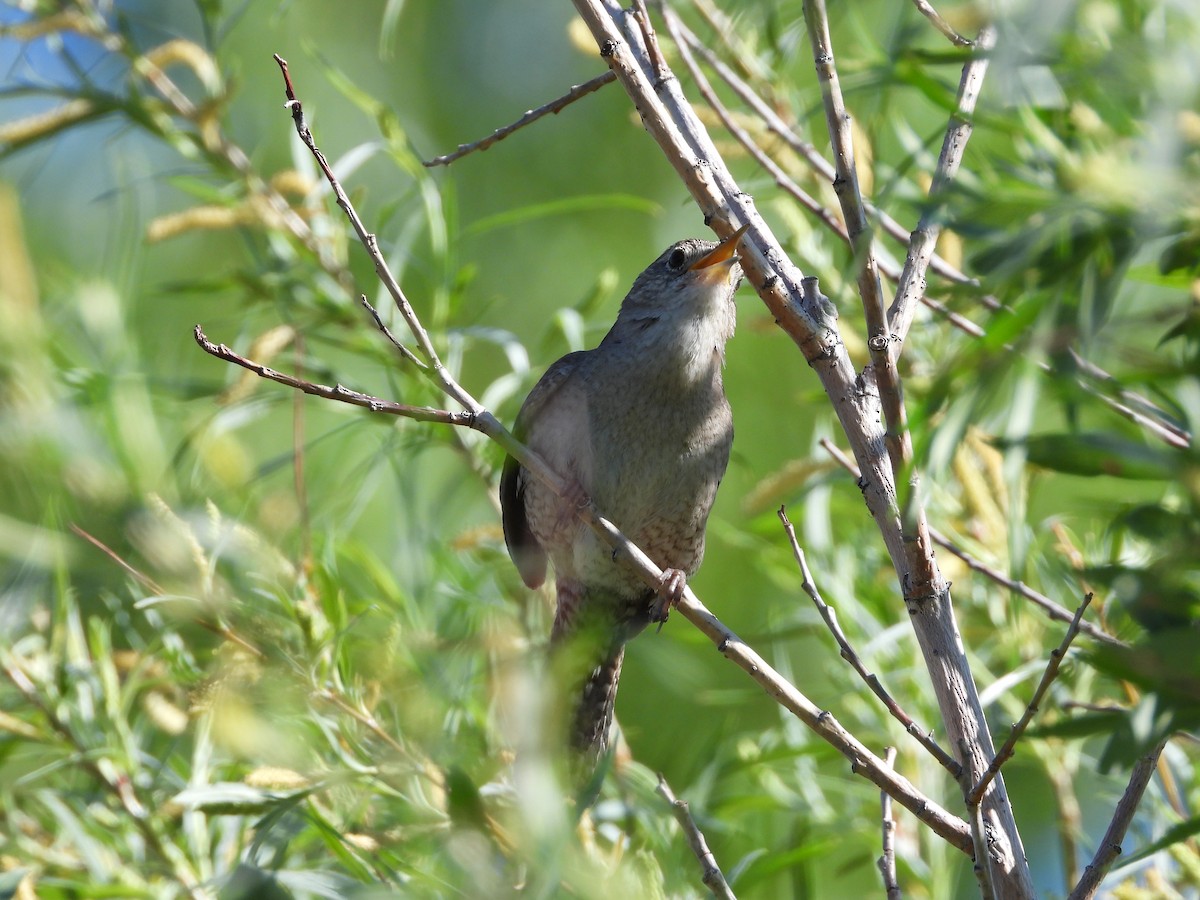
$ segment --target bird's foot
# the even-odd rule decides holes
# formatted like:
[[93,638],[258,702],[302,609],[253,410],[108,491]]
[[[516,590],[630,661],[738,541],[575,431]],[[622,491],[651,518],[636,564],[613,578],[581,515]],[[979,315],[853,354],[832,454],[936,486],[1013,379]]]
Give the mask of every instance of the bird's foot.
[[659,623],[658,632],[667,620],[671,609],[677,607],[686,586],[686,574],[680,569],[669,568],[664,570],[650,608],[650,621]]

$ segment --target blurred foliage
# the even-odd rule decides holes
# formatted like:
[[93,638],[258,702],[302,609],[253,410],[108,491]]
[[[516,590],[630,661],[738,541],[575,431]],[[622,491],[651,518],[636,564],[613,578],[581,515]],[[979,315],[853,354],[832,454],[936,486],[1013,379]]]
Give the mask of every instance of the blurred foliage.
[[[739,897],[841,897],[878,889],[878,793],[680,622],[631,644],[617,710],[626,739],[595,807],[581,817],[563,793],[546,727],[557,702],[542,655],[550,597],[525,593],[505,556],[493,495],[500,453],[473,435],[304,399],[215,362],[193,344],[192,325],[273,367],[420,405],[443,401],[372,329],[357,300],[360,290],[385,310],[372,270],[292,131],[272,51],[288,58],[312,128],[455,375],[506,421],[548,363],[599,338],[631,278],[671,240],[703,232],[700,217],[614,87],[445,170],[427,171],[419,161],[478,137],[603,70],[564,4],[470,0],[223,2],[219,0],[11,0],[0,7],[0,896],[24,897],[700,896],[699,868],[654,786],[659,771],[688,804]],[[941,254],[979,284],[931,279],[930,294],[987,330],[976,339],[923,312],[904,347],[906,393],[933,524],[977,558],[1071,608],[1093,590],[1098,624],[1130,645],[1118,650],[1081,638],[1005,776],[1040,892],[1062,896],[1096,848],[1135,757],[1169,733],[1195,728],[1200,690],[1200,463],[1190,442],[1200,418],[1200,21],[1189,0],[1018,0],[1000,5],[999,37],[960,180],[944,200]],[[807,600],[774,510],[787,503],[819,583],[859,653],[911,715],[938,736],[936,705],[886,558],[856,488],[816,444],[836,422],[808,369],[747,290],[726,373],[739,434],[695,588],[717,614],[871,747],[898,746],[897,769],[953,810],[961,793],[852,676]],[[859,169],[878,203],[906,224],[920,216],[963,59],[908,3],[831,4],[837,60],[855,122]],[[825,128],[798,0],[677,3],[680,13],[819,147]],[[943,552],[967,647],[997,735],[1018,717],[1064,627]],[[1170,743],[1107,886],[1114,897],[1198,890],[1196,748],[1191,737]],[[782,240],[839,304],[848,346],[862,346],[850,255],[731,146],[721,144]],[[911,897],[973,896],[970,862],[899,814],[900,883]],[[832,209],[833,189],[762,135],[792,177]],[[967,35],[980,27],[982,9],[958,3],[939,10]],[[1114,409],[1158,422],[1159,435]]]

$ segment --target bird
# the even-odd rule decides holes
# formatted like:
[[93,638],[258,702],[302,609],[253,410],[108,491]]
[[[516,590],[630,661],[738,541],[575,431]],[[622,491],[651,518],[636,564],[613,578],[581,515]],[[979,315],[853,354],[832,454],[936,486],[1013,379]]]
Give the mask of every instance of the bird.
[[[545,461],[570,486],[562,498],[508,455],[504,461],[499,491],[506,547],[524,583],[533,590],[544,584],[549,561],[555,573],[556,605],[550,637],[551,649],[571,647],[574,664],[566,667],[568,703],[575,707],[566,724],[566,741],[582,772],[591,774],[606,755],[625,645],[653,620],[661,621],[703,559],[707,519],[728,464],[733,438],[733,422],[722,379],[726,344],[736,329],[734,294],[743,276],[737,252],[746,225],[721,242],[687,239],[671,245],[638,276],[621,304],[615,323],[596,348],[569,353],[551,365],[526,398],[515,420],[514,435]],[[589,498],[598,513],[608,519],[665,571],[657,591],[615,559],[614,553],[576,514]]]

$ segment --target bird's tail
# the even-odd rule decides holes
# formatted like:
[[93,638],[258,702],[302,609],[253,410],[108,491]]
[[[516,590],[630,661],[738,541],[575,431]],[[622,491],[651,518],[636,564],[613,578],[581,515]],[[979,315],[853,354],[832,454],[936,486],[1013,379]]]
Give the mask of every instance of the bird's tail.
[[572,718],[569,735],[569,746],[580,758],[587,769],[593,770],[608,751],[610,730],[614,712],[615,701],[624,655],[624,641],[610,648],[598,664],[585,675]]
[[560,589],[558,613],[552,635],[552,644],[557,645],[560,664],[565,675],[561,683],[567,686],[568,703],[572,704],[568,720],[567,742],[585,777],[591,775],[610,747],[610,732],[626,643],[644,628],[648,621],[651,594],[633,599],[620,599],[608,596],[600,597],[589,591],[578,599],[578,603],[564,603],[564,594]]

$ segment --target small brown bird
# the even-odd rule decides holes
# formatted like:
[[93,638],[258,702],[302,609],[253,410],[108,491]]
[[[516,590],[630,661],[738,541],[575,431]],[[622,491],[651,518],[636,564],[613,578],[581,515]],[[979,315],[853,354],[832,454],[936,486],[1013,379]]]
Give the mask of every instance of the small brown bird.
[[[676,600],[703,557],[707,519],[729,458],[733,435],[732,418],[721,381],[725,346],[735,329],[734,293],[742,277],[736,251],[745,226],[723,241],[684,240],[670,247],[638,277],[622,303],[615,324],[595,349],[570,353],[552,365],[531,392],[518,414],[514,433],[570,483],[577,500],[558,497],[509,456],[499,486],[507,548],[526,585],[534,589],[545,581],[548,556],[555,568],[557,602],[551,645],[577,644],[583,660],[582,690],[569,735],[570,745],[592,769],[606,751],[625,644],[650,622],[657,595]],[[575,514],[584,496],[667,572],[657,593],[615,560],[612,552]]]

